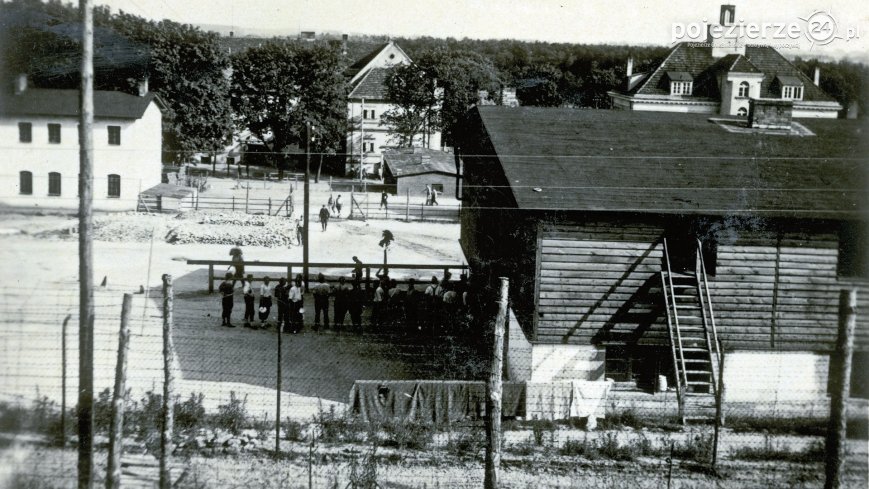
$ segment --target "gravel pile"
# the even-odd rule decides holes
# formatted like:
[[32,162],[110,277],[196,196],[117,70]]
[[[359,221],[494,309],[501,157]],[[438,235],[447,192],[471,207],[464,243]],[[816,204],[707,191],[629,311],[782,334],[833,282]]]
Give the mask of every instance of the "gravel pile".
[[199,211],[184,215],[183,218],[187,220],[196,220],[200,224],[216,224],[220,225],[225,224],[239,226],[269,226],[286,220],[286,218],[264,215],[252,215],[241,212],[232,212],[212,213]]
[[257,226],[243,226],[228,224],[194,224],[180,225],[171,230],[166,237],[166,242],[174,244],[198,243],[205,244],[218,244],[250,246],[279,247],[288,247],[295,242],[294,232],[286,222]]

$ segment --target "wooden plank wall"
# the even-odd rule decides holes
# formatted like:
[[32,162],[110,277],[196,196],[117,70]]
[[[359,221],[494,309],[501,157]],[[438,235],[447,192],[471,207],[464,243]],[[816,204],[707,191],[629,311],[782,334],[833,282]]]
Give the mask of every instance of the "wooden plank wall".
[[[626,222],[599,222],[573,226],[544,226],[541,232],[539,295],[536,320],[537,342],[581,344],[636,341],[640,344],[667,344],[666,321],[661,304],[660,287],[656,277],[661,268],[663,227],[654,225]],[[869,312],[869,288],[866,281],[841,280],[837,278],[838,239],[834,227],[817,232],[738,231],[719,238],[716,276],[711,278],[710,287],[719,335],[726,348],[829,351],[835,341],[839,289],[858,285],[861,310]],[[858,316],[857,349],[869,349],[869,321],[865,314]]]

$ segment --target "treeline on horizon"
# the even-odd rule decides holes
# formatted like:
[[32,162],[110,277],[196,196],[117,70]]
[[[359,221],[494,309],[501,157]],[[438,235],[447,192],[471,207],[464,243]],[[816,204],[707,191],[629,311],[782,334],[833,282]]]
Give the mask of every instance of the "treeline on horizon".
[[[95,64],[97,88],[135,92],[136,80],[148,76],[150,85],[168,104],[167,146],[179,154],[226,143],[235,130],[230,99],[230,74],[247,51],[276,43],[300,54],[296,58],[305,59],[304,50],[317,52],[313,59],[328,57],[335,72],[342,71],[389,39],[384,36],[350,36],[345,46],[340,39],[321,37],[313,41],[283,38],[222,37],[215,33],[169,20],[155,21],[99,6],[95,8]],[[667,55],[670,47],[557,43],[514,40],[483,40],[425,37],[409,38],[397,37],[392,39],[415,60],[437,60],[443,73],[462,65],[448,66],[450,55],[463,60],[498,82],[494,85],[452,87],[464,104],[471,90],[514,87],[522,105],[592,108],[610,108],[607,92],[623,85],[628,57],[634,59],[634,72],[649,71]],[[12,75],[22,72],[30,74],[34,85],[49,88],[72,88],[77,86],[80,27],[77,6],[56,0],[14,0],[0,3],[0,73],[8,90]],[[861,117],[869,107],[869,66],[854,62],[796,58],[793,63],[810,77],[816,66],[821,69],[821,87],[844,106],[857,101]]]

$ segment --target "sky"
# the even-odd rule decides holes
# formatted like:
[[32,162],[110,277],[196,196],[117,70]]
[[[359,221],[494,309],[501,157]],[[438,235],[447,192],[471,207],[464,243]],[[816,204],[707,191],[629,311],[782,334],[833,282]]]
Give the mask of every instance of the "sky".
[[[721,1],[673,0],[640,1],[634,0],[311,0],[186,0],[95,0],[96,4],[154,19],[168,18],[177,22],[224,27],[223,31],[233,30],[236,34],[295,35],[300,31],[403,36],[465,37],[483,39],[495,38],[577,43],[671,44],[675,22],[684,23],[717,22]],[[782,52],[790,49],[840,57],[846,54],[869,59],[869,8],[864,0],[772,0],[758,1],[736,0],[736,19],[751,23],[797,23],[805,30],[805,20],[820,10],[824,15],[814,19],[834,19],[836,27],[833,37],[842,36],[823,45],[813,44],[802,34],[796,46],[789,38]]]

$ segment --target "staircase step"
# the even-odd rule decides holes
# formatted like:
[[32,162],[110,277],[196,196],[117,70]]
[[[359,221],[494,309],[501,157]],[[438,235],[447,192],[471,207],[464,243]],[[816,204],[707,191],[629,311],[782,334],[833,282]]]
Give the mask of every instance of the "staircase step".
[[697,381],[690,381],[686,382],[689,386],[693,385],[694,386],[709,386],[712,384],[710,383],[711,382],[695,380]]
[[707,352],[709,351],[705,348],[689,347],[683,347],[682,350],[686,352]]
[[685,358],[684,361],[686,363],[693,363],[691,364],[698,363],[703,363],[708,364],[711,362],[707,359],[699,359]]
[[691,375],[712,375],[710,374],[712,373],[707,370],[685,370],[685,373]]

